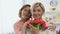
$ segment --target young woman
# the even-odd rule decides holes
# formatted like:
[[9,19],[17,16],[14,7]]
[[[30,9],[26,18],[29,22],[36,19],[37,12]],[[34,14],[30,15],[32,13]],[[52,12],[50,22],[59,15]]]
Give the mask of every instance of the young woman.
[[14,33],[17,34],[26,34],[26,27],[28,23],[29,18],[31,17],[30,9],[30,5],[29,4],[25,5],[19,10],[19,17],[22,19],[18,21],[14,24]]
[[[34,4],[32,8],[33,8],[33,11],[30,13],[32,13],[32,17],[34,18],[31,19],[36,18],[37,18],[41,20],[41,21],[45,21],[42,19],[43,14],[44,16],[45,10],[45,9],[42,3],[38,2]],[[31,25],[32,33],[35,34],[47,34],[47,31],[46,33],[47,30],[39,30],[38,26],[37,28],[36,28],[32,26]],[[56,27],[52,25],[51,27],[53,27],[52,29],[56,29],[54,27]]]
[[[37,18],[41,20],[42,21],[43,21],[42,17],[45,12],[45,9],[43,5],[41,4],[43,3],[38,2],[33,5],[33,10],[32,14],[33,18]],[[46,34],[46,31],[44,31],[37,29],[36,32],[38,34]],[[34,29],[35,29],[35,28],[34,27]]]

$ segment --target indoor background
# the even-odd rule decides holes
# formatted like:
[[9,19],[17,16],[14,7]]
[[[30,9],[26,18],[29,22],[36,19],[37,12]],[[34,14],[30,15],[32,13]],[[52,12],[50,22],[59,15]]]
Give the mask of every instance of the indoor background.
[[44,5],[45,9],[45,13],[44,16],[46,16],[42,18],[46,19],[46,22],[49,23],[49,20],[50,18],[54,20],[54,24],[55,23],[57,27],[56,30],[58,31],[60,29],[59,25],[60,27],[60,0],[0,0],[0,34],[14,34],[14,31],[13,26],[16,21],[20,19],[19,18],[18,14],[19,10],[24,4],[28,4],[32,5],[33,3],[40,2]]

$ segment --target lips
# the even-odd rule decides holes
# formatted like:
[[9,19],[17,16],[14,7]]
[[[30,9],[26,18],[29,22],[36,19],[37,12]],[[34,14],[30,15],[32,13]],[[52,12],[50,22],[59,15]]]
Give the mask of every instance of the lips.
[[26,16],[29,16],[29,14],[26,14]]
[[40,18],[40,15],[38,14],[34,14],[33,17],[38,18]]

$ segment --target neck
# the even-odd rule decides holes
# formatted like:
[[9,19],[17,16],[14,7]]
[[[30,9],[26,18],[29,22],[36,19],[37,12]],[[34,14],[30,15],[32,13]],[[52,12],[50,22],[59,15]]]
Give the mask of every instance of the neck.
[[21,21],[26,22],[27,20],[28,19],[21,18]]
[[42,20],[42,17],[38,18],[41,20]]

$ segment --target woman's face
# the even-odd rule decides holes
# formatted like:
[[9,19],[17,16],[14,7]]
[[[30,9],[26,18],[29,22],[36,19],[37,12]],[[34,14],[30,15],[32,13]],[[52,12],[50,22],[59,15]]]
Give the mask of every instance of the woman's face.
[[21,12],[21,17],[25,19],[31,18],[30,17],[31,13],[30,12],[30,7],[25,7]]
[[32,12],[33,18],[38,18],[42,17],[43,13],[44,13],[40,6],[33,8],[33,14]]

